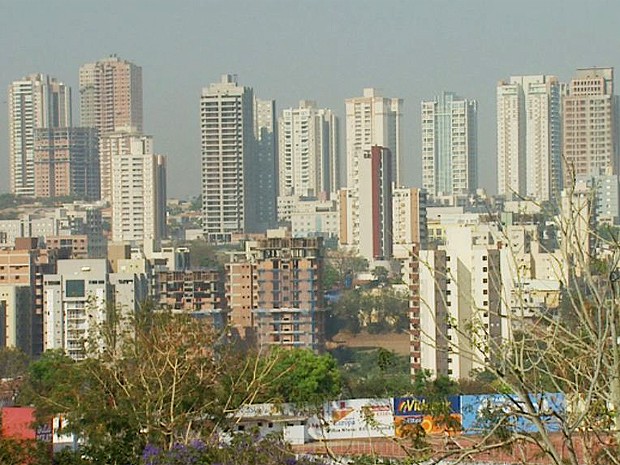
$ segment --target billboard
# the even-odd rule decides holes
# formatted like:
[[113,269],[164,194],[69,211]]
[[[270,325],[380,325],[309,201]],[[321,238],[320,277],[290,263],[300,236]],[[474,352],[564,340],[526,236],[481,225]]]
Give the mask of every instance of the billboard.
[[[506,427],[513,431],[527,433],[537,432],[537,426],[526,416],[530,415],[529,408],[525,400],[516,395],[504,394],[487,394],[483,395],[467,395],[461,396],[462,431],[467,434],[479,434],[487,431],[501,420]],[[541,394],[530,394],[528,397],[532,407],[532,413],[542,419],[547,431],[559,431],[561,426],[558,417],[563,417],[565,410],[565,396],[560,393],[545,393]]]
[[394,437],[394,425],[392,407],[392,399],[385,399],[358,399],[335,401],[324,403],[319,413],[308,418],[307,425],[307,432],[309,437],[316,440],[353,439],[359,438]]
[[[443,406],[429,404],[429,400],[423,397],[398,397],[393,400],[395,436],[400,438],[417,436],[421,434],[428,434],[455,433],[459,431],[461,423],[460,406],[460,396],[451,396],[443,401],[447,404]],[[446,413],[438,416],[438,412]]]

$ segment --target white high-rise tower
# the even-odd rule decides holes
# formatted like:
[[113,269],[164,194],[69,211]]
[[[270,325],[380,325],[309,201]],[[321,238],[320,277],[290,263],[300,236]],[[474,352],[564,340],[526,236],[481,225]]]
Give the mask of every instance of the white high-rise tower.
[[279,119],[279,128],[278,132],[279,142],[279,161],[278,165],[279,173],[278,196],[293,196],[316,197],[322,194],[328,197],[332,193],[336,192],[339,187],[338,148],[338,120],[332,111],[328,109],[317,109],[315,101],[301,100],[298,108],[291,108],[283,110],[282,115]]
[[256,171],[256,145],[254,115],[254,97],[252,88],[239,86],[234,75],[223,75],[220,82],[211,84],[202,90],[201,103],[201,141],[202,173],[203,230],[208,239],[214,241],[229,241],[232,233],[253,232],[256,226],[257,196],[253,190],[257,187],[248,180]]
[[462,99],[452,92],[445,92],[434,100],[422,102],[422,121],[423,187],[433,196],[468,194],[474,192],[477,187],[477,102],[473,100]]
[[391,166],[390,185],[399,187],[400,183],[402,155],[402,136],[401,129],[402,107],[402,99],[381,97],[375,89],[365,88],[362,97],[346,99],[346,192],[347,204],[346,208],[341,204],[341,211],[346,211],[350,227],[346,228],[346,239],[341,238],[341,242],[354,251],[360,254],[361,234],[365,233],[361,216],[361,188],[362,166],[367,164],[363,161],[372,156],[372,147],[380,147],[387,150],[391,158],[389,163],[385,160],[385,166]]
[[11,83],[8,92],[8,105],[10,190],[14,195],[34,196],[35,192],[34,151],[35,147],[35,130],[41,128],[66,128],[71,126],[71,89],[61,82],[44,74],[33,74]]
[[366,153],[370,153],[371,147],[376,145],[389,149],[393,158],[393,168],[392,181],[399,187],[401,182],[402,148],[402,137],[401,126],[403,99],[381,97],[376,89],[370,88],[365,88],[362,97],[350,98],[346,100],[346,156],[347,188],[354,188],[358,181],[360,161]]
[[157,242],[161,238],[165,223],[165,160],[163,156],[153,154],[153,137],[136,134],[114,134],[108,137],[112,143],[112,152],[111,162],[112,237],[114,241],[123,241],[141,244],[147,241]]
[[561,95],[560,84],[555,76],[533,75],[531,76],[512,76],[509,81],[501,81],[497,88],[497,145],[498,167],[498,193],[508,198],[519,197],[529,197],[539,201],[547,201],[558,197],[562,185],[561,174]]

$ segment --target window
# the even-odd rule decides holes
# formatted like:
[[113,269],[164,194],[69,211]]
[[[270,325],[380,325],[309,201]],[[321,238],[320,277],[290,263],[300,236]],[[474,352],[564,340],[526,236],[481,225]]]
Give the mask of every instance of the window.
[[67,280],[66,282],[65,291],[66,297],[85,297],[85,280]]

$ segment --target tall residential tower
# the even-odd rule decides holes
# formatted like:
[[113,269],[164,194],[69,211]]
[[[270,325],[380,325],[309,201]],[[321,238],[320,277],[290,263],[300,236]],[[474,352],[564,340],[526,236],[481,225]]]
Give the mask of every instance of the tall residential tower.
[[477,102],[461,98],[450,92],[445,92],[433,100],[422,102],[422,143],[423,165],[423,187],[433,196],[468,194],[474,192],[477,187]]
[[118,142],[114,145],[119,151],[113,154],[111,166],[112,206],[112,239],[116,242],[131,242],[137,244],[142,244],[147,241],[157,242],[161,239],[165,229],[165,194],[166,190],[165,179],[165,157],[153,154],[153,137],[136,134],[128,135],[117,134],[109,136]]
[[96,128],[100,139],[100,167],[101,199],[108,202],[112,202],[112,161],[114,142],[107,139],[112,135],[131,134],[142,134],[143,128],[143,105],[142,72],[141,67],[114,55],[96,62],[83,65],[79,72],[81,126]]
[[256,226],[253,221],[257,209],[255,188],[250,179],[256,171],[256,145],[254,115],[254,94],[251,88],[238,85],[236,77],[232,75],[222,75],[220,82],[211,84],[203,89],[200,103],[201,115],[202,200],[203,204],[203,232],[210,241],[229,241],[233,233],[252,232]]
[[370,88],[364,88],[362,97],[348,98],[345,103],[346,109],[346,152],[347,188],[354,188],[358,181],[360,161],[366,153],[370,153],[371,147],[375,145],[390,149],[393,159],[392,165],[393,167],[392,180],[398,188],[401,182],[402,146],[402,137],[401,126],[403,99],[381,97],[376,89]]
[[97,128],[101,136],[120,130],[142,132],[143,128],[143,109],[142,68],[114,55],[96,62],[83,65],[79,71],[80,103],[81,126]]
[[35,196],[35,170],[34,166],[35,154],[35,130],[41,128],[66,128],[71,126],[71,89],[61,82],[44,74],[32,74],[10,84],[8,92],[8,107],[10,190],[14,195]]
[[279,185],[278,196],[287,196],[317,197],[321,195],[327,197],[339,189],[338,142],[338,120],[332,111],[328,109],[319,109],[314,101],[301,100],[298,108],[291,108],[283,110],[282,115],[279,119]]
[[574,188],[576,178],[619,174],[618,122],[617,118],[618,104],[613,87],[613,68],[579,68],[569,86],[568,93],[564,98],[563,107],[563,124],[564,188]]
[[277,195],[277,140],[275,100],[264,100],[255,98],[254,105],[255,114],[254,119],[255,123],[256,151],[256,184],[257,204],[261,207],[256,210],[256,230],[261,231],[277,227],[276,199]]
[[558,198],[562,183],[561,174],[561,87],[556,76],[538,75],[529,76],[513,76],[507,81],[500,81],[497,87],[497,119],[498,193],[508,198],[529,197],[539,201],[546,201]]

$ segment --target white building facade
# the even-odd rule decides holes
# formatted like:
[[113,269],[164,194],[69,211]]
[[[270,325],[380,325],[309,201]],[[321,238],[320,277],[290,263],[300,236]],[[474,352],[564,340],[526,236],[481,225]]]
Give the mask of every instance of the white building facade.
[[35,179],[34,166],[35,129],[44,128],[51,128],[70,127],[72,123],[71,104],[71,89],[61,82],[44,74],[33,74],[11,83],[8,90],[8,105],[10,192],[16,195],[34,196]]
[[223,75],[219,83],[214,83],[203,89],[200,102],[201,114],[202,199],[203,203],[203,232],[208,239],[214,241],[227,241],[233,233],[251,232],[254,227],[252,223],[252,215],[256,208],[255,202],[256,197],[251,194],[254,187],[248,180],[253,172],[253,158],[255,150],[254,96],[252,88],[239,86],[234,75]]
[[279,196],[328,197],[339,188],[338,133],[338,120],[332,111],[328,109],[319,109],[313,101],[301,100],[298,108],[288,108],[283,111],[278,123],[279,151],[278,175],[279,183],[278,194]]
[[561,157],[562,152],[561,113],[561,86],[556,76],[538,75],[529,76],[513,76],[507,81],[501,81],[497,87],[497,145],[498,167],[498,193],[509,199],[525,196],[541,201],[557,199],[562,186]]
[[433,100],[422,102],[422,164],[423,186],[431,196],[456,195],[474,193],[477,187],[477,101],[464,99],[451,92],[444,92]]
[[376,89],[370,88],[364,88],[362,97],[348,98],[345,103],[346,109],[346,155],[347,187],[352,188],[356,186],[359,173],[359,164],[365,153],[369,153],[372,146],[377,145],[387,148],[392,152],[394,170],[392,176],[392,181],[399,187],[401,182],[400,175],[403,152],[402,148],[403,144],[401,123],[402,117],[403,100],[398,98],[390,98],[382,97]]
[[165,191],[165,185],[161,185],[165,178],[165,161],[162,156],[153,155],[153,142],[151,136],[126,135],[127,141],[120,145],[126,148],[123,152],[112,156],[111,165],[112,205],[112,241],[121,242],[125,241],[140,244],[147,240],[159,240],[163,229],[162,222],[165,222],[165,199],[160,193]]

